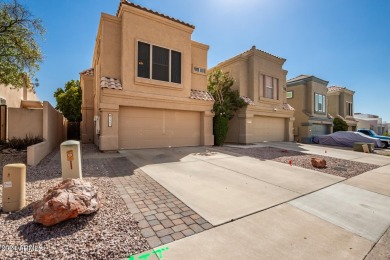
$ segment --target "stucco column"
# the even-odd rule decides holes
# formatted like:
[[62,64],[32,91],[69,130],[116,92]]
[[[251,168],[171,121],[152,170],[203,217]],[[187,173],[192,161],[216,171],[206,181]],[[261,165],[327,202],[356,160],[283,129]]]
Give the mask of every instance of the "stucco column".
[[213,125],[213,121],[214,113],[213,113],[209,111],[205,111],[201,113],[201,145],[206,146],[210,146],[214,145]]
[[253,142],[253,133],[254,129],[253,126],[254,114],[248,113],[240,113],[238,114],[239,126],[239,143],[242,143],[247,144]]
[[103,151],[114,150],[118,150],[119,146],[119,115],[119,105],[115,104],[107,104],[101,103],[99,108],[100,114],[100,118],[99,122],[100,126],[99,145],[99,149]]
[[294,131],[293,133],[294,126],[293,126],[295,119],[294,117],[290,117],[285,119],[286,130],[286,134],[285,141],[291,142],[294,141]]

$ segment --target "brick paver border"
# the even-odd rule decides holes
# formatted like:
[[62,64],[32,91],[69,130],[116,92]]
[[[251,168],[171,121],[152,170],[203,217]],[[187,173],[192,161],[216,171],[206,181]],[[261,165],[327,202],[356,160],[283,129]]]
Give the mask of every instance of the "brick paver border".
[[[137,221],[142,234],[147,240],[151,248],[166,244],[203,231],[213,227],[211,224],[145,173],[129,161],[124,157],[120,158],[106,159],[104,163],[107,168],[112,172],[113,182],[129,210]],[[120,161],[120,166],[115,163]]]

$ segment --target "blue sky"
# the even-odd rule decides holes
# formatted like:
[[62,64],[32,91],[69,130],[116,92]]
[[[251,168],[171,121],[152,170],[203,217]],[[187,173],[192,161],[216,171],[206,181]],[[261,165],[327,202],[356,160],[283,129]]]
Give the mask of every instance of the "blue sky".
[[[311,74],[328,81],[330,85],[340,85],[356,91],[354,98],[354,112],[377,114],[390,123],[390,80],[390,0],[275,0],[244,0],[240,1],[220,0],[175,1],[171,0],[136,0],[135,3],[174,17],[197,26],[192,36],[194,40],[210,45],[208,60],[209,67],[249,49],[254,45],[259,49],[287,59],[284,68],[289,71],[287,78],[291,78],[301,74]],[[69,80],[79,78],[79,72],[91,66],[94,43],[101,12],[115,14],[120,0],[64,0],[60,1],[46,0],[20,0],[35,16],[42,19],[47,32],[41,45],[45,60],[37,74],[41,85],[37,90],[40,99],[49,101],[55,106],[53,94],[56,88],[61,87]]]

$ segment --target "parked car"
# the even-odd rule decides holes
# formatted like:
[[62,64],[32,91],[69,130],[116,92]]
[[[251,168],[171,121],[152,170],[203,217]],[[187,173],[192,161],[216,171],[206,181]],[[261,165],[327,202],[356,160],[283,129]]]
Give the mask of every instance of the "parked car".
[[377,147],[381,147],[382,145],[381,141],[377,138],[371,137],[359,132],[345,131],[339,131],[334,133],[326,135],[317,136],[313,137],[313,143],[328,145],[340,146],[353,147],[354,142],[374,143],[376,148]]
[[375,131],[368,129],[358,129],[357,131],[371,137],[380,139],[381,143],[382,143],[381,148],[385,148],[389,147],[390,141],[390,137],[386,136],[378,135]]

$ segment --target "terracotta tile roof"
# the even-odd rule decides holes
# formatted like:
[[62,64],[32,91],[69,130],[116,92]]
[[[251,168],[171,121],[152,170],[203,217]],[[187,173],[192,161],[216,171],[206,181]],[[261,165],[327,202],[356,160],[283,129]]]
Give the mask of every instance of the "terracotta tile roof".
[[345,87],[337,86],[331,86],[329,87],[328,88],[328,92],[335,92],[345,89],[343,90],[347,90],[353,92],[355,91],[350,90]]
[[118,16],[120,9],[123,4],[141,10],[157,15],[162,17],[173,21],[189,27],[195,29],[195,26],[182,21],[169,16],[163,14],[149,9],[128,1],[126,0],[121,0],[119,5],[118,10],[116,15]]
[[255,105],[255,103],[249,98],[245,96],[241,96],[240,98],[244,100],[246,104],[247,103],[249,105]]
[[85,70],[79,73],[79,74],[84,75],[90,76],[94,76],[94,68],[90,68],[90,69]]
[[286,61],[286,59],[280,57],[264,51],[256,48],[256,46],[252,46],[252,48],[242,53],[243,54],[250,52],[251,50],[255,50],[266,54],[282,60]]
[[209,101],[214,101],[214,99],[212,95],[209,92],[205,91],[191,89],[190,98],[193,99]]
[[284,103],[282,106],[283,110],[291,111],[295,111],[295,110],[292,106],[287,103]]
[[106,77],[102,77],[101,80],[100,84],[101,88],[105,88],[112,89],[121,90],[123,89],[121,84],[120,80],[112,78]]

